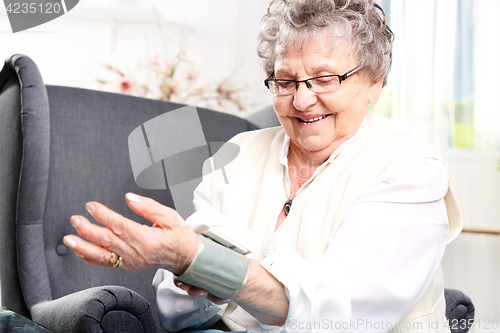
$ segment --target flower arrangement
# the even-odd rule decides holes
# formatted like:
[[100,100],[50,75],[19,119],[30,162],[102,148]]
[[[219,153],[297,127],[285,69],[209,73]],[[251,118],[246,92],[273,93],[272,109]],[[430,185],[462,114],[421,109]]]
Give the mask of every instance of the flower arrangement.
[[241,88],[237,89],[230,80],[224,80],[214,85],[199,85],[198,80],[198,73],[194,65],[186,56],[185,51],[180,50],[174,58],[167,58],[156,55],[140,67],[140,75],[126,73],[118,68],[109,64],[105,64],[106,69],[114,76],[109,80],[99,79],[97,81],[112,91],[135,96],[165,100],[223,111],[230,109],[245,110],[240,94]]

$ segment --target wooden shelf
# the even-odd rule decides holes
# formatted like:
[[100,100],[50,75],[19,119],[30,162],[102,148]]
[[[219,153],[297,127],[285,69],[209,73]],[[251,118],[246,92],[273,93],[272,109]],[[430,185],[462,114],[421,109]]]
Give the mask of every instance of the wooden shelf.
[[462,233],[468,233],[483,234],[496,235],[500,235],[500,229],[494,228],[484,228],[468,227],[464,227],[462,231]]

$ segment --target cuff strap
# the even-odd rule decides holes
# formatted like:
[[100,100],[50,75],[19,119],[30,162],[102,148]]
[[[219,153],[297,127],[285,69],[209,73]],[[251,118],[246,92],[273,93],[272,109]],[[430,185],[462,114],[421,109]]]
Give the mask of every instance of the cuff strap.
[[247,280],[250,266],[248,259],[243,255],[221,245],[203,236],[199,235],[199,245],[197,254],[189,266],[183,274],[178,277],[178,280],[206,290],[210,293],[223,299],[230,299],[237,295],[243,288]]

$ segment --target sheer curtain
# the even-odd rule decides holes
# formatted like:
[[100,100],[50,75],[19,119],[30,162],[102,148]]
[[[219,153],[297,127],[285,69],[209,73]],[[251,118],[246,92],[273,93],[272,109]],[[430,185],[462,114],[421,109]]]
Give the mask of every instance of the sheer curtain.
[[475,18],[475,41],[474,50],[476,55],[475,60],[475,99],[474,108],[475,112],[474,125],[474,142],[476,146],[489,150],[500,150],[500,21],[498,17],[500,10],[500,1],[496,0],[482,0],[474,2]]
[[395,35],[392,70],[379,102],[371,111],[379,121],[394,130],[419,137],[433,144],[444,156],[452,181],[465,215],[465,225],[471,227],[500,228],[500,207],[497,203],[500,193],[500,67],[498,59],[500,52],[500,22],[496,16],[500,9],[500,0],[423,0],[419,1],[379,0],[381,5],[387,13],[389,24]]
[[[389,24],[395,35],[392,71],[379,103],[371,109],[375,117],[387,127],[422,138],[436,147],[443,155],[454,191],[457,196],[464,214],[465,228],[471,230],[500,230],[500,21],[497,16],[500,11],[500,0],[376,0],[387,12]],[[448,246],[443,262],[446,287],[459,289],[471,297],[476,307],[476,320],[498,324],[500,320],[500,267],[500,236],[495,235],[464,233]],[[484,332],[477,325],[470,332]]]
[[451,132],[449,124],[449,119],[453,109],[453,86],[455,43],[455,32],[457,17],[457,0],[444,1],[430,0],[412,1],[386,0],[380,2],[385,9],[388,15],[389,24],[395,35],[393,55],[393,65],[388,83],[383,92],[380,103],[373,108],[374,115],[394,130],[417,136],[431,143],[441,149],[449,146]]

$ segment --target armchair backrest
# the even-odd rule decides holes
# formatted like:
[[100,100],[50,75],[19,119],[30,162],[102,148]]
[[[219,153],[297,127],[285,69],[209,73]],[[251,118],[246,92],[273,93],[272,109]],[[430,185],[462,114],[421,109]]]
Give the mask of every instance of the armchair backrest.
[[[138,292],[150,302],[156,316],[156,305],[151,284],[154,270],[136,273],[90,266],[78,259],[62,242],[64,235],[76,232],[69,223],[70,215],[79,214],[90,217],[83,207],[85,203],[92,200],[98,201],[128,217],[142,223],[149,223],[135,214],[126,206],[124,193],[133,192],[150,197],[173,208],[172,198],[168,190],[149,190],[140,188],[135,184],[129,157],[128,136],[136,127],[161,114],[180,108],[180,104],[76,88],[45,85],[34,62],[26,56],[17,55],[8,59],[0,75],[0,264],[2,305],[29,317],[29,309],[39,302],[58,298],[83,289],[104,285],[121,285]],[[257,128],[244,119],[226,114],[198,108],[198,113],[207,142],[225,142],[237,133]],[[186,126],[186,135],[190,134]]]

